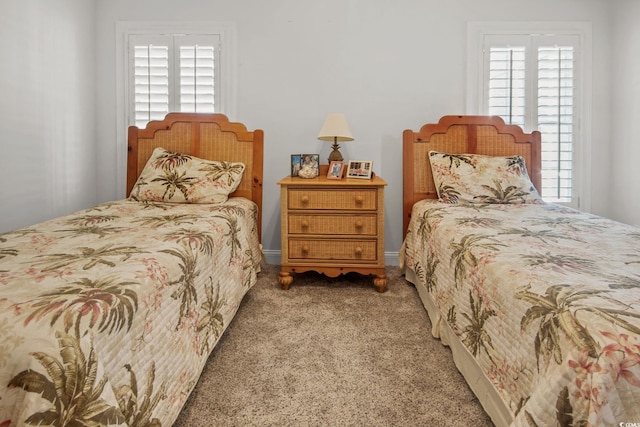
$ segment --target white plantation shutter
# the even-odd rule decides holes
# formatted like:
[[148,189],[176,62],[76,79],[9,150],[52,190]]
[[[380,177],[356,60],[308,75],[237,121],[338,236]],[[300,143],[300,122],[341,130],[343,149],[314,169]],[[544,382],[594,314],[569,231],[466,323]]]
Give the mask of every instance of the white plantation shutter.
[[163,118],[169,110],[169,46],[163,45],[146,44],[133,46],[134,56],[134,121],[136,126],[143,127],[149,121]]
[[576,204],[576,197],[574,193],[576,126],[576,98],[577,94],[576,69],[576,57],[579,40],[577,36],[529,35],[524,36],[484,35],[485,90],[482,109],[488,114],[501,116],[507,123],[521,125],[526,131],[539,130],[542,135],[542,196],[546,201]]
[[572,198],[572,190],[575,110],[574,105],[575,80],[574,75],[574,46],[540,46],[538,50],[537,69],[538,73],[537,112],[537,128],[542,134],[542,193],[548,198],[555,201],[570,202]]
[[518,47],[506,46],[502,47],[492,47],[490,51],[488,68],[489,68],[488,114],[501,116],[506,122],[523,126],[525,121],[525,47]]
[[139,35],[131,35],[130,40],[130,65],[133,69],[132,75],[132,99],[130,124],[134,124],[139,127],[145,127],[150,120],[156,120],[164,118],[166,114],[173,111],[182,112],[216,113],[218,77],[220,40],[218,35],[161,35],[157,36]]
[[211,113],[215,112],[215,83],[216,69],[215,64],[216,54],[214,46],[189,45],[190,46],[180,46],[180,59],[179,63],[180,71],[180,109],[184,112],[194,112]]

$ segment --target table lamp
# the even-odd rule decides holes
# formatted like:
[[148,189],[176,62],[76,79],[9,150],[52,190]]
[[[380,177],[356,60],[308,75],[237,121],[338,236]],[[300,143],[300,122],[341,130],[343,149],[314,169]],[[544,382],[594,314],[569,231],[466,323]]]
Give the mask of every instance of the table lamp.
[[352,141],[354,140],[344,114],[340,113],[331,113],[328,114],[322,127],[318,135],[318,139],[320,140],[333,142],[332,149],[333,149],[328,158],[329,164],[333,161],[344,161],[339,149],[338,141]]

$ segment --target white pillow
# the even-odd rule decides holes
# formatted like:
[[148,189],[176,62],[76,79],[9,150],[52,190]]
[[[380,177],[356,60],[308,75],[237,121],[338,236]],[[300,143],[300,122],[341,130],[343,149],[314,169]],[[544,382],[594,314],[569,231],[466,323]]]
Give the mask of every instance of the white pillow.
[[180,153],[169,151],[162,148],[156,148],[147,162],[130,195],[130,200],[181,203],[223,203],[227,201],[228,197],[240,184],[245,167],[243,163],[207,160]]
[[429,156],[434,181],[439,199],[448,203],[514,204],[523,203],[544,203],[529,178],[524,159],[520,156],[499,157],[474,154],[454,154],[430,151]]

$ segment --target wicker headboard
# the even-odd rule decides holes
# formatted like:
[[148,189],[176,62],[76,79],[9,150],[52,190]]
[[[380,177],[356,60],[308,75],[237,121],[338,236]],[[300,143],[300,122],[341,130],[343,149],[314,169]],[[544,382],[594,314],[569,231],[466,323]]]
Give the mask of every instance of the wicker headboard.
[[126,195],[130,194],[147,161],[156,147],[162,147],[168,150],[179,152],[210,160],[221,160],[245,163],[245,168],[239,188],[230,196],[243,197],[253,200],[258,206],[258,230],[261,237],[262,190],[263,182],[263,160],[264,138],[262,130],[248,131],[244,124],[231,122],[222,114],[178,113],[170,113],[162,121],[151,121],[144,130],[134,126],[128,128],[127,186]]
[[403,132],[403,237],[406,233],[411,215],[412,207],[417,201],[428,198],[437,199],[437,194],[428,157],[429,150],[460,154],[479,154],[497,156],[507,156],[518,155],[524,158],[533,184],[540,193],[541,187],[541,159],[540,154],[541,134],[537,130],[527,135],[519,126],[508,125],[498,116],[451,116],[442,116],[437,124],[424,124],[417,133],[410,129]]

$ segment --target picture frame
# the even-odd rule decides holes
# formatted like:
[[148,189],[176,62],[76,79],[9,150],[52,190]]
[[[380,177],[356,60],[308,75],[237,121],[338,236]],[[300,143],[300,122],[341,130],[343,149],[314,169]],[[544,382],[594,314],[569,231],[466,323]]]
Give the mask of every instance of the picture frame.
[[291,177],[310,178],[314,178],[319,176],[319,154],[291,154]]
[[300,154],[292,154],[291,157],[291,176],[293,177],[297,177],[301,167],[302,161],[302,155]]
[[327,175],[327,179],[335,179],[339,180],[342,179],[344,173],[345,167],[345,163],[341,161],[331,161],[330,165],[329,166]]
[[348,163],[347,178],[371,179],[373,174],[373,168],[372,166],[373,162],[368,160],[350,160]]

